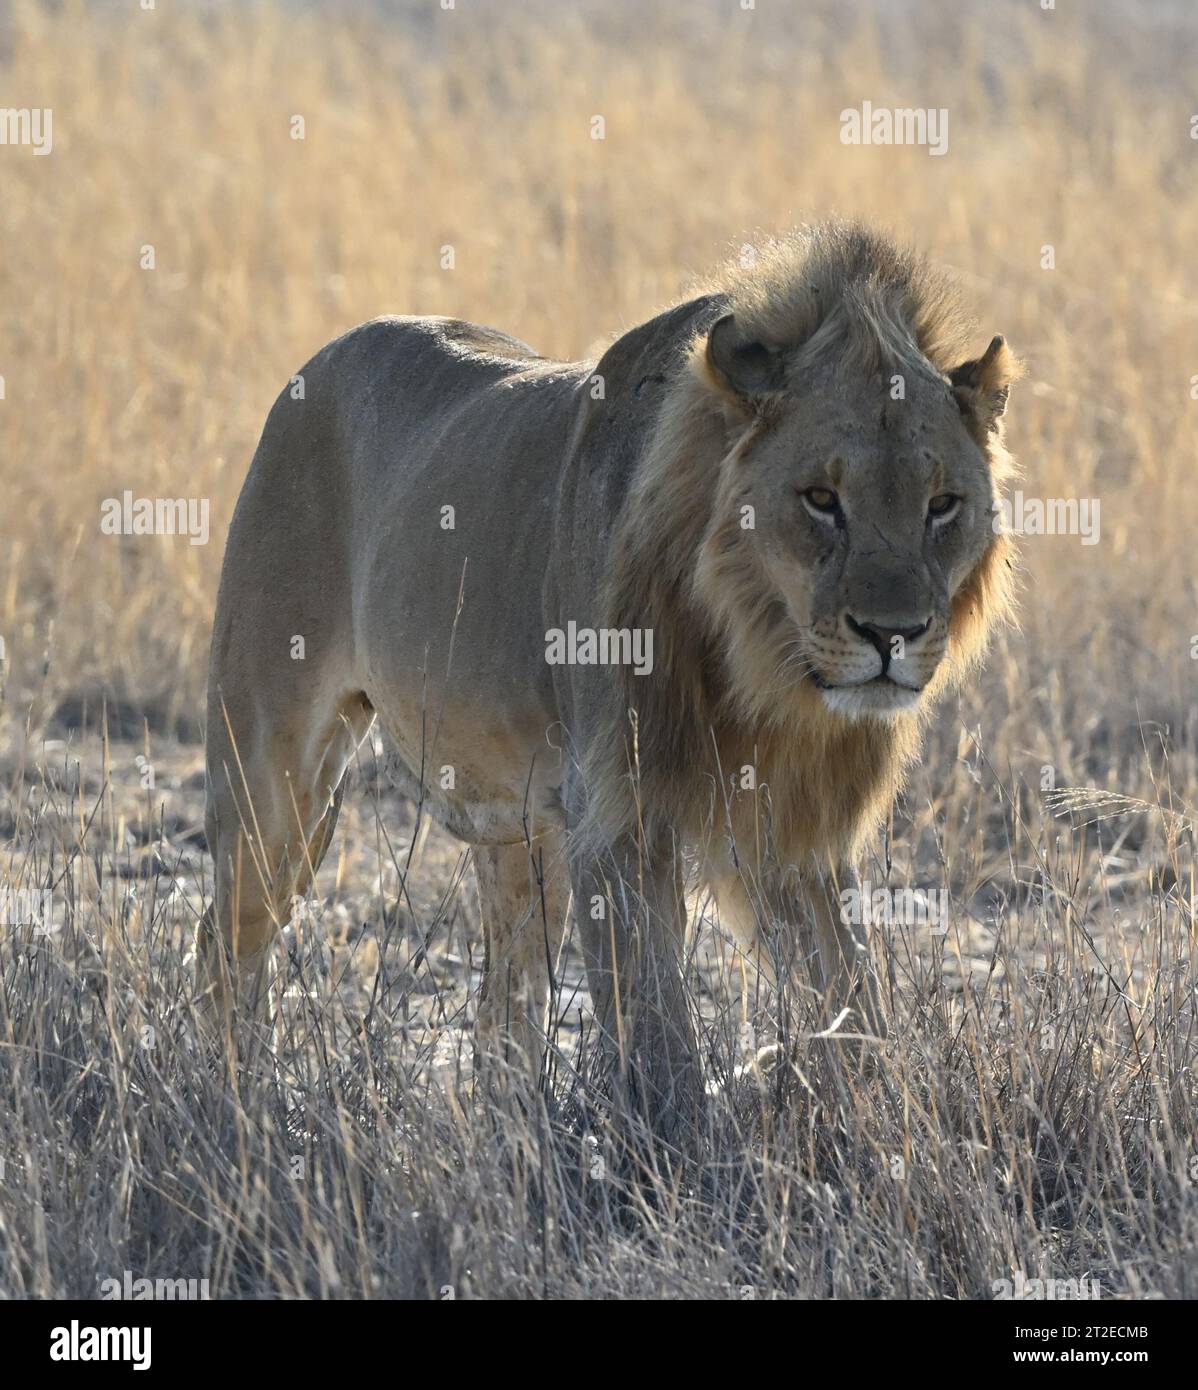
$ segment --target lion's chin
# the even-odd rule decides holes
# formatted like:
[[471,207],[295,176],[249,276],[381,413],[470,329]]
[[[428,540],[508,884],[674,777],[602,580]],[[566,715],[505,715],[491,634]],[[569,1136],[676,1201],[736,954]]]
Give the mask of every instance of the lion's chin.
[[915,710],[925,692],[900,685],[892,681],[876,679],[865,683],[851,686],[821,686],[820,693],[828,709],[849,719],[875,718],[896,719]]

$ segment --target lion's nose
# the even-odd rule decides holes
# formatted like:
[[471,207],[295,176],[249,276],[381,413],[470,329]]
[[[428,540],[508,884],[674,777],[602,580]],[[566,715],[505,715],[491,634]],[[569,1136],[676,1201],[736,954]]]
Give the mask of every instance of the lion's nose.
[[874,646],[882,658],[884,672],[892,656],[901,654],[902,646],[896,644],[896,639],[902,644],[916,640],[930,628],[930,618],[919,625],[907,627],[895,627],[859,620],[846,613],[846,621],[851,630]]

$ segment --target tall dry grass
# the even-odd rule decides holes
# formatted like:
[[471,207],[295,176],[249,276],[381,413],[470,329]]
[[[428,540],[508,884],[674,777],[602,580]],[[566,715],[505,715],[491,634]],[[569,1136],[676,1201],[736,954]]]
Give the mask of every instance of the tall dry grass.
[[[1069,662],[1069,687],[1084,708],[1129,707],[1128,676],[1152,707],[1186,693],[1195,602],[1191,545],[1198,509],[1191,473],[1198,408],[1190,393],[1198,310],[1192,267],[1198,204],[1190,129],[1195,31],[1127,18],[1109,32],[1073,5],[1048,14],[1017,5],[878,7],[890,26],[819,3],[795,17],[776,8],[666,7],[658,20],[584,4],[566,14],[519,3],[497,13],[413,7],[411,23],[235,6],[195,14],[16,5],[4,85],[14,103],[52,107],[56,117],[53,155],[5,147],[2,174],[4,440],[0,610],[15,690],[55,700],[106,691],[195,722],[223,531],[269,402],[310,353],[348,326],[382,312],[443,312],[498,324],[551,355],[577,356],[682,294],[693,277],[747,240],[832,211],[878,219],[960,270],[985,334],[1004,331],[1032,368],[1011,410],[1012,437],[1037,495],[1102,497],[1105,540],[1092,552],[1058,539],[1029,548],[1028,646],[1040,674]],[[101,536],[99,504],[130,486],[136,495],[209,497],[214,538],[207,547]],[[839,112],[863,101],[949,108],[950,151],[841,145]],[[154,246],[156,270],[139,268],[142,246]],[[1055,247],[1056,270],[1041,270],[1042,246]],[[603,141],[590,138],[594,115],[607,122]],[[455,248],[455,269],[440,268],[444,245]]]
[[[1198,27],[1184,10],[948,3],[782,7],[505,4],[497,13],[415,6],[390,22],[356,9],[15,7],[0,54],[5,102],[54,109],[53,155],[0,146],[0,484],[0,634],[6,642],[2,875],[11,884],[53,886],[58,916],[50,938],[0,932],[0,1292],[86,1294],[120,1271],[210,1277],[213,1294],[539,1294],[984,1296],[1011,1271],[1100,1278],[1109,1293],[1194,1293],[1194,809],[1198,802],[1196,527],[1198,144],[1191,136]],[[494,323],[558,357],[583,354],[682,294],[713,261],[758,237],[834,211],[879,220],[955,267],[979,315],[978,346],[1001,330],[1030,365],[1011,402],[1009,434],[1029,495],[1101,499],[1102,539],[1028,538],[1021,635],[1004,637],[979,685],[943,712],[893,829],[866,869],[880,880],[951,885],[957,912],[947,939],[882,939],[896,1039],[880,1075],[839,1092],[818,1049],[777,1090],[719,1092],[693,1154],[674,1171],[637,1172],[588,1096],[572,985],[558,1002],[562,1055],[541,1099],[470,1107],[456,1069],[477,932],[455,850],[437,844],[408,884],[396,846],[409,813],[359,777],[321,891],[320,930],[289,937],[290,1012],[274,1072],[235,1079],[199,1064],[189,993],[189,935],[206,889],[196,737],[223,532],[269,402],[310,353],[341,330],[380,312],[447,313]],[[722,936],[706,921],[693,968],[714,1079],[782,1022],[776,1003],[743,1003]],[[100,502],[123,493],[210,500],[211,542],[101,535]],[[947,107],[950,151],[841,145],[839,114],[862,103]],[[88,742],[106,702],[109,730],[146,740],[160,783],[143,791],[132,744]]]

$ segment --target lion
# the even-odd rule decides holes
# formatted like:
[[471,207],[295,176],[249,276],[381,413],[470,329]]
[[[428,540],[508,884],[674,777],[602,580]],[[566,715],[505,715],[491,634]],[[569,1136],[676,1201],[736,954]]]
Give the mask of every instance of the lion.
[[1004,411],[1019,365],[1001,335],[973,359],[965,354],[966,326],[952,282],[919,254],[860,224],[833,222],[802,230],[726,271],[706,290],[619,337],[597,361],[555,362],[499,331],[447,317],[382,317],[354,329],[322,349],[274,403],[231,522],[215,617],[208,696],[206,827],[215,862],[215,897],[198,930],[199,987],[214,1010],[253,1009],[271,975],[272,946],[295,896],[306,893],[332,839],[349,762],[376,719],[388,735],[403,786],[444,829],[473,847],[486,952],[476,1025],[479,1051],[536,1066],[543,1052],[545,1006],[572,899],[596,1023],[618,1074],[656,1113],[678,1114],[701,1090],[696,1033],[683,972],[688,864],[713,892],[747,959],[774,982],[783,968],[816,992],[826,1019],[869,1041],[887,1035],[878,981],[861,928],[842,921],[841,895],[916,756],[932,702],[975,665],[1012,604],[1010,541],[993,519],[1012,462],[1003,443]]

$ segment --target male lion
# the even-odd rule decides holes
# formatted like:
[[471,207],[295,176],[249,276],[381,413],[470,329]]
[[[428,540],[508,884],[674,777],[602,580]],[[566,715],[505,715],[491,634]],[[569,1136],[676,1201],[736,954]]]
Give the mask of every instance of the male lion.
[[533,1063],[571,886],[596,1017],[621,1076],[651,1109],[674,1112],[697,1093],[697,1048],[680,966],[685,922],[682,851],[693,854],[746,952],[768,975],[806,956],[829,1023],[851,1007],[850,1029],[880,1037],[885,1027],[865,943],[838,910],[857,853],[892,803],[932,696],[969,665],[1009,603],[1008,542],[992,525],[998,486],[1010,468],[999,425],[1017,363],[998,336],[979,359],[964,360],[960,319],[949,285],[923,260],[859,225],[828,224],[771,247],[706,293],[621,336],[596,363],[550,362],[506,334],[453,319],[388,317],[365,324],[323,348],[273,406],[232,522],[216,611],[209,689],[207,830],[216,865],[216,897],[199,930],[200,984],[226,1010],[238,991],[261,988],[275,933],[329,848],[348,762],[376,716],[391,736],[409,789],[452,834],[473,845],[487,949],[478,1023],[484,1056],[503,1038]]

